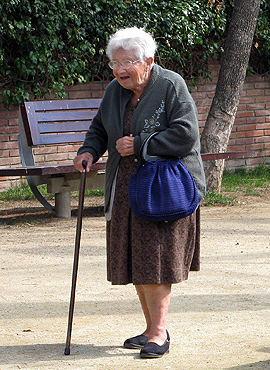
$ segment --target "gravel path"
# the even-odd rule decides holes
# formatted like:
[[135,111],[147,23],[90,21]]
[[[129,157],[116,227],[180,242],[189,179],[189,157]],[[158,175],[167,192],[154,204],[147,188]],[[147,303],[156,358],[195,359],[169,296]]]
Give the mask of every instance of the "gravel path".
[[0,370],[17,369],[80,370],[85,369],[102,370],[173,369],[177,370],[270,369],[270,199],[254,201],[231,207],[202,207],[202,271],[191,273],[188,281],[173,286],[170,310],[168,317],[168,327],[171,337],[170,354],[160,359],[146,360],[139,359],[138,351],[121,348],[126,337],[138,334],[144,329],[144,321],[133,286],[112,286],[106,280],[105,235],[105,221],[99,206],[87,210],[83,222],[83,227],[71,349],[71,356],[64,356],[70,291],[76,223],[75,210],[72,219],[66,220],[53,218],[35,202],[23,202],[13,206],[2,204],[0,231]]

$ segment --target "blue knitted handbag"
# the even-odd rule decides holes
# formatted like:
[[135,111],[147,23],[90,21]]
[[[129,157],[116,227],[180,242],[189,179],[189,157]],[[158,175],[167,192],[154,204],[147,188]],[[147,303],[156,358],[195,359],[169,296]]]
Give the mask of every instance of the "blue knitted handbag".
[[145,159],[139,163],[136,173],[130,175],[129,190],[129,199],[130,207],[137,217],[145,220],[154,221],[172,221],[186,217],[194,212],[198,206],[199,198],[197,188],[192,176],[183,164],[179,158],[162,160],[147,155],[147,144],[153,135],[149,136],[144,145],[142,157]]

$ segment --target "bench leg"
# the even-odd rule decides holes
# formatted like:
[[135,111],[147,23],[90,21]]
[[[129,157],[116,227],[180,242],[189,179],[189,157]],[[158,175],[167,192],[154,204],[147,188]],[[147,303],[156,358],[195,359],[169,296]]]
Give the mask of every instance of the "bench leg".
[[37,200],[47,209],[52,212],[55,213],[55,207],[52,206],[43,196],[40,192],[36,185],[34,183],[31,177],[27,176],[27,180],[30,187]]
[[55,194],[55,208],[56,216],[62,218],[70,218],[71,216],[71,198],[70,187],[68,186],[64,187],[63,187],[61,192]]

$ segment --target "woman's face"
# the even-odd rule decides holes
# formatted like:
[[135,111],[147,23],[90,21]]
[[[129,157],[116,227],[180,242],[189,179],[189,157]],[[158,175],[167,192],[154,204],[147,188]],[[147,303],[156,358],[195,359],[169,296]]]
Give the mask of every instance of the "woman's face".
[[[117,49],[113,54],[113,61],[120,63],[120,65],[116,65],[113,69],[113,73],[120,85],[125,88],[131,90],[135,93],[141,93],[147,84],[150,78],[151,70],[151,66],[154,59],[150,58],[143,62],[138,61],[135,55],[130,51],[125,50],[121,49]],[[138,62],[131,64],[126,68],[121,65],[122,62],[127,60],[133,62],[137,61]]]

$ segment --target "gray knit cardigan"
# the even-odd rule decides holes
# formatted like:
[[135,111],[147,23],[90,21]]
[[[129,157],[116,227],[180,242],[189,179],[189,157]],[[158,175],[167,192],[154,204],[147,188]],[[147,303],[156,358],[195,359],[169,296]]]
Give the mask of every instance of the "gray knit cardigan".
[[[206,187],[203,166],[200,154],[200,140],[196,106],[182,77],[176,73],[162,68],[154,63],[151,79],[141,95],[139,103],[133,115],[131,123],[131,133],[135,137],[134,144],[135,155],[139,158],[142,144],[145,138],[155,131],[160,132],[149,141],[148,154],[159,156],[171,156],[181,158],[193,177],[198,188],[200,201],[204,198]],[[108,158],[106,166],[105,195],[105,212],[108,210],[112,185],[121,157],[115,146],[116,141],[123,136],[123,122],[126,104],[130,99],[133,92],[124,88],[114,79],[107,87],[99,109],[85,137],[83,145],[79,148],[78,153],[89,152],[93,155],[95,163],[108,149]]]

